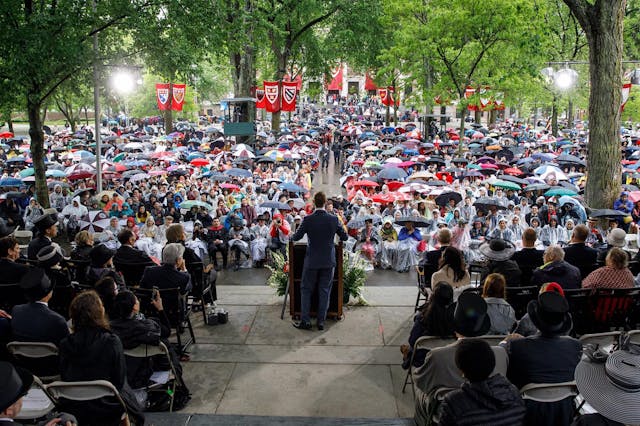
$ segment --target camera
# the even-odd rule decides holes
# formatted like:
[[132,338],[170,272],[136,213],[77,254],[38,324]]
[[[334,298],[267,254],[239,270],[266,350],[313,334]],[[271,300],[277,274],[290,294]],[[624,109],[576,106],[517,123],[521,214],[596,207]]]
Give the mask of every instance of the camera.
[[153,301],[157,301],[159,299],[160,295],[159,288],[154,286],[152,290],[152,299]]

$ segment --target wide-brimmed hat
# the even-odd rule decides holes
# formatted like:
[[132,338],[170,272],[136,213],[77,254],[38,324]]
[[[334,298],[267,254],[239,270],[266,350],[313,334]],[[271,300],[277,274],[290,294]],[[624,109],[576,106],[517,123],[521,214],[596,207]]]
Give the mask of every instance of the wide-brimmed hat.
[[56,218],[51,214],[44,214],[34,220],[33,222],[35,227],[40,231],[44,231],[57,223],[57,218]]
[[3,385],[2,393],[0,391],[0,412],[3,412],[21,398],[26,395],[34,380],[32,374],[25,369],[19,367],[15,367],[11,364],[7,362],[0,362],[0,381]]
[[485,335],[490,328],[491,324],[489,316],[487,314],[487,305],[485,301],[480,295],[473,293],[462,293],[458,299],[454,313],[454,325],[455,331],[465,337],[475,337]]
[[63,257],[54,245],[49,245],[44,247],[38,252],[36,257],[38,261],[38,266],[46,269],[56,265],[62,261]]
[[623,229],[615,228],[608,233],[607,238],[607,242],[610,246],[619,247],[624,247],[626,244],[626,233]]
[[527,306],[527,312],[532,321],[541,333],[545,334],[562,335],[570,331],[573,325],[569,310],[569,306],[567,300],[560,294],[553,291],[548,291],[539,295],[537,300],[531,300]]
[[98,244],[100,245],[95,246],[90,250],[89,255],[91,260],[92,266],[98,267],[102,267],[104,265],[115,255],[116,251],[109,248],[103,244]]
[[32,301],[36,301],[40,300],[50,293],[53,288],[53,284],[43,269],[36,267],[30,267],[22,277],[19,284],[28,300]]
[[479,247],[479,252],[489,259],[497,261],[502,261],[510,259],[516,250],[514,245],[510,242],[505,240],[499,239],[492,239],[491,241],[483,243]]
[[620,350],[609,355],[605,363],[598,363],[585,358],[577,366],[575,372],[575,379],[579,392],[589,404],[603,416],[610,420],[624,424],[640,424],[640,411],[638,407],[640,403],[640,355],[636,355],[626,351]]

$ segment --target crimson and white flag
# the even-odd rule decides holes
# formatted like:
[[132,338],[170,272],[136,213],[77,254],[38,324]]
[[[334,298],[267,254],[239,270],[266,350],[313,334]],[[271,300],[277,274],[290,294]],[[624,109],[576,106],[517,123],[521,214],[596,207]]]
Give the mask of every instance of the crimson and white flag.
[[465,90],[464,96],[467,100],[468,99],[475,94],[476,89],[470,86],[467,86]]
[[624,108],[629,97],[632,84],[631,83],[627,83],[622,85],[622,96],[620,110],[621,112],[624,111]]
[[182,111],[185,97],[186,84],[173,84],[172,89],[172,98],[171,109],[175,111]]
[[295,111],[296,107],[296,99],[298,82],[294,81],[283,81],[282,84],[281,111],[289,112],[290,111]]
[[378,89],[378,91],[382,105],[388,105],[389,100],[388,99],[388,93],[387,89],[381,88],[382,89]]
[[256,108],[259,109],[265,109],[266,103],[265,92],[263,88],[257,88],[256,91]]
[[267,81],[263,81],[264,88],[265,104],[265,108],[267,112],[276,112],[280,111],[280,93],[279,82]]
[[156,90],[157,104],[160,111],[168,110],[170,105],[169,102],[169,93],[170,83],[156,83]]

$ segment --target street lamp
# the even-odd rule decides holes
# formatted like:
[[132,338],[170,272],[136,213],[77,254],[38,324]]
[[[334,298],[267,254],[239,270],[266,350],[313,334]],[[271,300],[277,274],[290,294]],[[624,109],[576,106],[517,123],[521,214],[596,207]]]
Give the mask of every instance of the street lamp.
[[564,91],[571,89],[576,83],[578,79],[578,75],[576,71],[572,69],[568,68],[564,68],[557,71],[554,76],[554,82],[556,87],[561,90]]
[[112,85],[118,93],[125,95],[130,93],[135,89],[136,82],[132,74],[126,71],[119,71],[112,75],[111,80]]

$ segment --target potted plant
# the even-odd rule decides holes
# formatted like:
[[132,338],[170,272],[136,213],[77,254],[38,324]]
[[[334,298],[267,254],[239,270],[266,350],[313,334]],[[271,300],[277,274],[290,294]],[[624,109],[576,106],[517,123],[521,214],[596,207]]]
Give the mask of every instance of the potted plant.
[[278,252],[272,252],[271,254],[274,267],[267,264],[266,267],[270,270],[271,274],[267,280],[267,284],[276,289],[277,296],[284,296],[286,291],[288,280],[289,265],[282,254]]
[[364,305],[368,305],[361,293],[362,288],[366,280],[365,261],[357,255],[351,257],[346,251],[343,256],[343,289],[344,293],[343,298],[343,303],[348,304],[350,297],[357,298],[357,304]]

